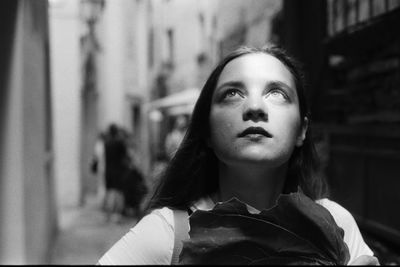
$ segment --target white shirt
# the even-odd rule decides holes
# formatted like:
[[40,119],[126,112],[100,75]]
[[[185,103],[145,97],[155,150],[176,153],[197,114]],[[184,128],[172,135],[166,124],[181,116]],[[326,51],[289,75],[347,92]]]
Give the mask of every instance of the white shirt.
[[[172,257],[174,242],[174,217],[171,209],[164,207],[165,208],[155,210],[151,213],[147,215],[141,220],[100,258],[98,264],[103,265],[169,265]],[[362,255],[366,255],[373,256],[373,252],[364,241],[353,216],[343,207],[335,202],[325,198],[317,201],[316,202],[324,207],[330,212],[338,226],[344,230],[344,241],[348,246],[350,254],[349,264],[355,259]],[[216,204],[209,198],[203,198],[195,203],[193,210],[211,210]],[[253,213],[258,211],[248,205],[249,212]]]

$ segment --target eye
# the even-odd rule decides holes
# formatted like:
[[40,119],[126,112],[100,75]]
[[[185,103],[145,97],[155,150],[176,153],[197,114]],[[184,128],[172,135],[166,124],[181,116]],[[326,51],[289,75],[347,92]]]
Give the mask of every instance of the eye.
[[285,101],[289,100],[287,94],[281,89],[272,89],[268,92],[267,96],[272,98],[272,99],[281,101]]
[[222,100],[225,99],[230,99],[235,98],[241,95],[241,94],[240,90],[239,90],[235,88],[230,88],[226,90],[222,95]]
[[226,97],[233,97],[237,95],[238,93],[239,92],[235,89],[228,89],[225,94]]

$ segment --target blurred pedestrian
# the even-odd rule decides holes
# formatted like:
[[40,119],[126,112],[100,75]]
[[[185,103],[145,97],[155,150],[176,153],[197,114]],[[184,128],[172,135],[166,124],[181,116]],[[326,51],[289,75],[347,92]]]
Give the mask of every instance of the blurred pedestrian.
[[99,260],[99,264],[230,264],[368,264],[379,263],[363,239],[353,216],[343,207],[326,197],[326,186],[323,180],[315,175],[318,166],[310,126],[311,121],[307,106],[302,75],[295,62],[281,49],[274,47],[260,49],[244,47],[235,51],[222,60],[210,75],[197,101],[187,133],[181,145],[169,164],[151,201],[148,214]]
[[165,142],[165,148],[168,158],[171,159],[174,155],[183,139],[186,132],[187,124],[187,119],[185,115],[178,115],[175,119],[173,127],[171,131],[167,134]]
[[148,191],[146,181],[142,172],[139,167],[140,165],[140,155],[138,152],[138,148],[136,144],[136,140],[134,140],[132,135],[128,134],[126,136],[126,142],[128,150],[129,158],[129,165],[125,175],[124,176],[123,184],[124,204],[123,215],[128,216],[134,216],[139,218],[142,214],[142,202],[144,198]]
[[152,167],[150,175],[150,179],[149,184],[150,182],[150,188],[153,189],[159,181],[159,179],[164,171],[168,164],[169,159],[167,158],[166,153],[160,152],[158,152],[152,165]]
[[105,139],[105,185],[106,189],[105,206],[106,218],[111,221],[118,222],[120,221],[124,205],[123,186],[123,180],[128,167],[127,163],[128,159],[127,149],[124,141],[116,124],[111,124],[108,129],[108,132]]
[[97,137],[95,142],[93,154],[90,166],[91,173],[95,176],[98,184],[97,193],[98,202],[102,204],[101,205],[102,210],[105,210],[105,199],[106,195],[105,180],[105,175],[104,171],[105,167],[105,154],[104,149],[105,151],[104,144],[105,134],[101,132],[100,132]]
[[127,171],[126,175],[124,177],[124,185],[123,189],[124,199],[124,205],[123,214],[127,216],[134,216],[138,218],[142,217],[142,207],[141,205],[144,198],[148,191],[143,174],[138,167],[132,164]]

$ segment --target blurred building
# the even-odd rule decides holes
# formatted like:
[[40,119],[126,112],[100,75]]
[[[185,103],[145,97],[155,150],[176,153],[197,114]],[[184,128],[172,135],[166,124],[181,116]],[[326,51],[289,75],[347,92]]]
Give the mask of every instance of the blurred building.
[[[113,122],[124,128],[132,134],[133,141],[136,145],[137,152],[140,156],[138,164],[144,174],[149,172],[149,149],[147,117],[145,103],[149,102],[150,95],[149,67],[148,45],[149,41],[149,11],[150,5],[149,1],[103,1],[102,12],[96,30],[96,39],[98,43],[96,59],[96,81],[97,107],[95,113],[97,124],[97,130],[104,130]],[[100,1],[85,1],[92,4]],[[88,151],[92,148],[88,146]]]
[[54,146],[54,173],[56,181],[56,189],[57,203],[58,207],[72,206],[76,206],[80,204],[82,182],[80,170],[81,166],[81,111],[82,101],[81,92],[83,84],[82,77],[80,37],[83,31],[83,27],[80,16],[80,4],[79,0],[51,0],[49,7],[49,14],[51,67],[52,100],[53,118]]
[[215,9],[218,1],[206,0],[202,1],[188,0],[150,0],[149,5],[149,30],[148,34],[149,46],[149,73],[152,102],[148,106],[148,112],[152,161],[164,153],[164,143],[166,135],[171,129],[175,119],[179,115],[190,116],[193,108],[205,79],[204,73],[209,71],[215,60],[215,53],[217,45],[215,38],[215,28],[213,22],[215,18]]
[[398,166],[400,151],[400,96],[399,92],[400,80],[400,38],[397,32],[397,26],[400,20],[400,1],[351,1],[329,0],[292,1],[286,0],[283,4],[281,16],[276,22],[276,32],[279,42],[303,62],[308,75],[309,92],[315,128],[326,149],[326,172],[331,188],[331,196],[354,214],[361,228],[400,247],[400,216],[391,208],[394,203],[399,203],[400,199],[398,194],[400,170]]
[[221,58],[234,49],[241,45],[246,45],[259,47],[276,42],[276,37],[273,30],[274,22],[279,15],[282,8],[282,0],[250,0],[246,1],[234,0],[219,0],[218,2],[217,13],[219,15],[215,17],[215,24],[217,28],[218,56]]
[[105,132],[111,123],[115,123],[129,132],[136,146],[137,153],[141,155],[139,164],[145,174],[149,170],[148,149],[148,130],[144,103],[149,102],[148,67],[148,1],[62,0],[52,0],[51,7],[52,68],[54,89],[53,98],[56,159],[57,194],[60,206],[83,204],[88,195],[97,194],[99,177],[92,174],[89,167],[93,156],[95,143],[100,132]]
[[0,1],[1,28],[0,57],[0,124],[1,128],[0,139],[0,264],[37,264],[45,262],[57,226],[55,207],[53,165],[52,111],[51,106],[50,73],[47,1]]

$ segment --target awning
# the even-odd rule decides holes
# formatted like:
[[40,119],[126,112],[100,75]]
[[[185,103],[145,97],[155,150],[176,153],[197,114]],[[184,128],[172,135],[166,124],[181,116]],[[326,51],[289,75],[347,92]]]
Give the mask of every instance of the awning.
[[173,94],[167,96],[149,103],[149,110],[159,109],[163,109],[171,115],[184,114],[189,114],[191,113],[198,98],[200,93],[200,90],[196,88],[189,88]]

